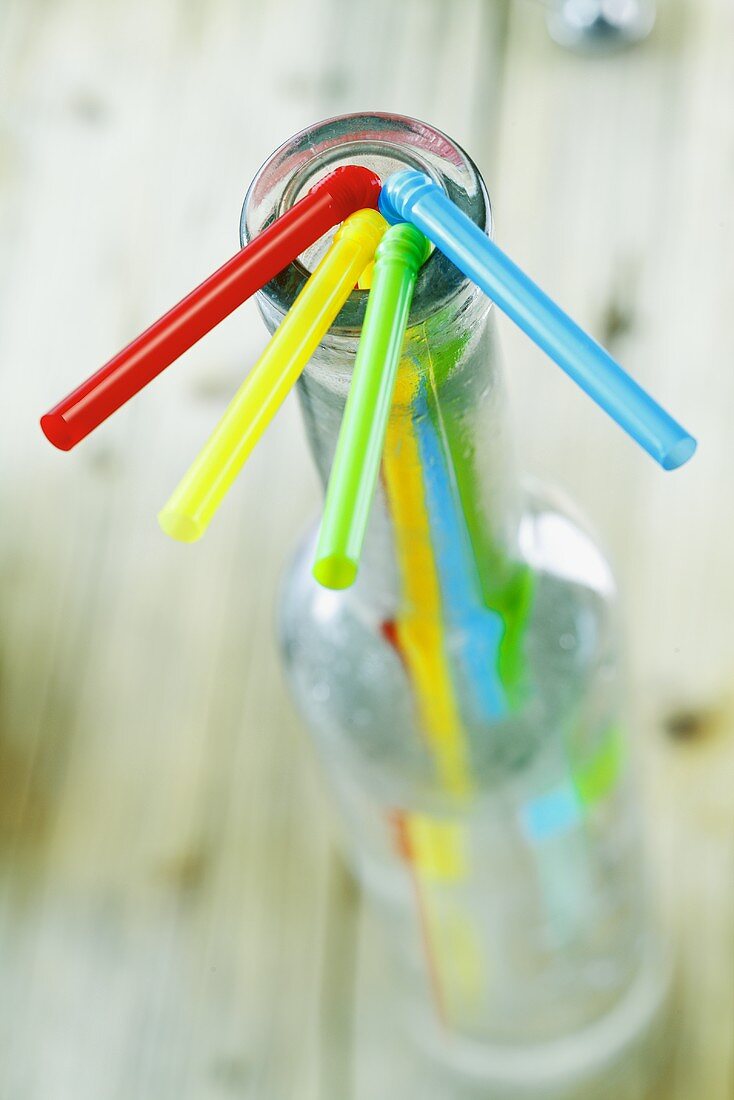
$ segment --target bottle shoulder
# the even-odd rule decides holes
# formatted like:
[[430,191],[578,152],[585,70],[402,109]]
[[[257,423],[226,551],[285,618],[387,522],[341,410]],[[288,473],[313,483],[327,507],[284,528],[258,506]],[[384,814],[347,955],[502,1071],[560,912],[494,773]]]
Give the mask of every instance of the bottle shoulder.
[[[390,785],[401,777],[433,789],[433,767],[425,747],[427,716],[415,700],[428,691],[445,704],[445,695],[434,682],[445,666],[478,781],[488,789],[497,779],[550,756],[564,757],[564,744],[572,729],[585,729],[592,738],[614,721],[619,699],[613,574],[600,548],[571,505],[551,489],[529,485],[521,522],[519,546],[531,582],[528,608],[519,630],[521,680],[519,695],[506,694],[505,706],[496,711],[488,688],[499,667],[499,684],[510,688],[503,676],[489,607],[457,624],[449,615],[438,625],[425,622],[426,633],[399,638],[401,623],[383,594],[360,588],[360,579],[352,589],[334,593],[319,586],[311,575],[317,528],[308,531],[284,576],[279,603],[279,632],[287,674],[299,709],[328,751],[354,753],[361,769],[377,768],[381,783]],[[439,721],[433,712],[428,724]]]
[[[557,599],[565,596],[571,608],[583,604],[586,616],[616,620],[617,587],[611,565],[588,521],[568,497],[554,487],[533,479],[524,481],[517,541],[519,563],[527,567],[534,577],[534,604],[553,621],[556,617],[541,599],[543,589],[551,590]],[[351,589],[335,592],[323,588],[311,577],[318,527],[314,522],[300,540],[283,575],[279,601],[281,631],[287,631],[290,622],[302,616],[312,621],[315,628],[328,634],[339,634],[338,625],[343,618],[356,618],[369,630],[379,629],[391,619],[390,597],[384,590],[376,591],[358,580]]]
[[518,529],[518,541],[520,556],[535,572],[552,577],[557,583],[570,585],[596,595],[601,603],[613,603],[617,597],[617,587],[611,564],[588,520],[569,497],[556,487],[528,477],[523,482],[523,507]]

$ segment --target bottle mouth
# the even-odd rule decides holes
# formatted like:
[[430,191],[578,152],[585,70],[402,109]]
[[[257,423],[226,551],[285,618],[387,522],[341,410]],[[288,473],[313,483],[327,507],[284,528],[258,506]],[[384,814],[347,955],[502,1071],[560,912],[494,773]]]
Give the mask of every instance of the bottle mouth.
[[[492,220],[489,199],[479,171],[463,149],[442,132],[415,119],[392,114],[370,113],[343,115],[328,119],[300,132],[280,146],[263,165],[247,190],[240,222],[240,241],[243,246],[302,198],[317,181],[343,164],[358,164],[372,169],[383,181],[394,172],[409,168],[427,173],[476,224],[491,236]],[[467,290],[468,280],[436,249],[421,267],[416,284],[409,324],[421,324]],[[285,315],[334,238],[332,231],[310,247],[264,288],[261,293],[271,308]],[[354,289],[329,331],[333,334],[353,335],[361,330],[368,292]]]

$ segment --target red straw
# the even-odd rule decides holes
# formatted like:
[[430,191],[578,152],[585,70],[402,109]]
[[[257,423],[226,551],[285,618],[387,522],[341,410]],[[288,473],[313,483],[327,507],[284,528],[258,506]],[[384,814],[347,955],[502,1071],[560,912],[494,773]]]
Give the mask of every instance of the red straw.
[[376,207],[380,189],[380,178],[365,167],[343,165],[317,183],[303,198],[114,357],[41,418],[41,428],[51,443],[61,450],[69,450],[150,382],[170,364],[247,299],[261,288],[328,230],[359,209]]

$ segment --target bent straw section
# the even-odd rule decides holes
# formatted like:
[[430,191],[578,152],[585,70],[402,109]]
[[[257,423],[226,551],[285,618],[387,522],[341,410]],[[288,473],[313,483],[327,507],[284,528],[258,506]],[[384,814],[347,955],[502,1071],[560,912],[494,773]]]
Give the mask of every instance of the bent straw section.
[[408,220],[422,231],[465,275],[477,285],[609,415],[666,470],[677,468],[692,456],[696,448],[696,440],[625,372],[606,350],[588,335],[555,303],[424,173],[409,169],[395,174],[387,180],[380,194],[379,207],[389,222]]
[[203,534],[243,465],[275,415],[347,299],[359,274],[370,260],[387,226],[383,218],[374,210],[364,210],[350,216],[338,230],[333,243],[272,338],[264,352],[238,391],[211,437],[159,515],[160,526],[169,536],[182,541],[195,541]]
[[[444,631],[440,581],[433,551],[421,456],[413,421],[416,383],[414,364],[405,364],[405,378],[399,376],[396,388],[399,407],[389,419],[384,457],[384,473],[389,506],[394,520],[402,593],[401,602],[405,608],[421,608],[417,614],[409,610],[398,616],[395,626],[395,641],[413,682],[419,714],[436,766],[439,785],[462,805],[470,794],[472,785],[464,730],[449,667]],[[402,811],[396,816],[401,852],[409,865],[425,952],[427,972],[439,1016],[445,1025],[480,994],[484,968],[481,940],[471,916],[453,896],[457,884],[469,874],[468,834],[461,820],[436,818]]]
[[177,358],[274,277],[323,234],[358,209],[377,205],[380,181],[374,173],[362,166],[346,165],[338,168],[318,182],[303,198],[255,237],[234,256],[41,418],[41,428],[51,443],[59,449],[69,450],[140,391]]

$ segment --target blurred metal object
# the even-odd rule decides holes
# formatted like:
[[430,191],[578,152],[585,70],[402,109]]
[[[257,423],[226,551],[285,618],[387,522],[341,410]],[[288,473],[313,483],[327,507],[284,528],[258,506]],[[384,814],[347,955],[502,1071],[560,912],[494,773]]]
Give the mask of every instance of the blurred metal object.
[[643,40],[651,31],[655,21],[655,0],[556,0],[549,8],[547,19],[548,30],[554,40],[562,46],[582,52],[599,52],[616,50]]

